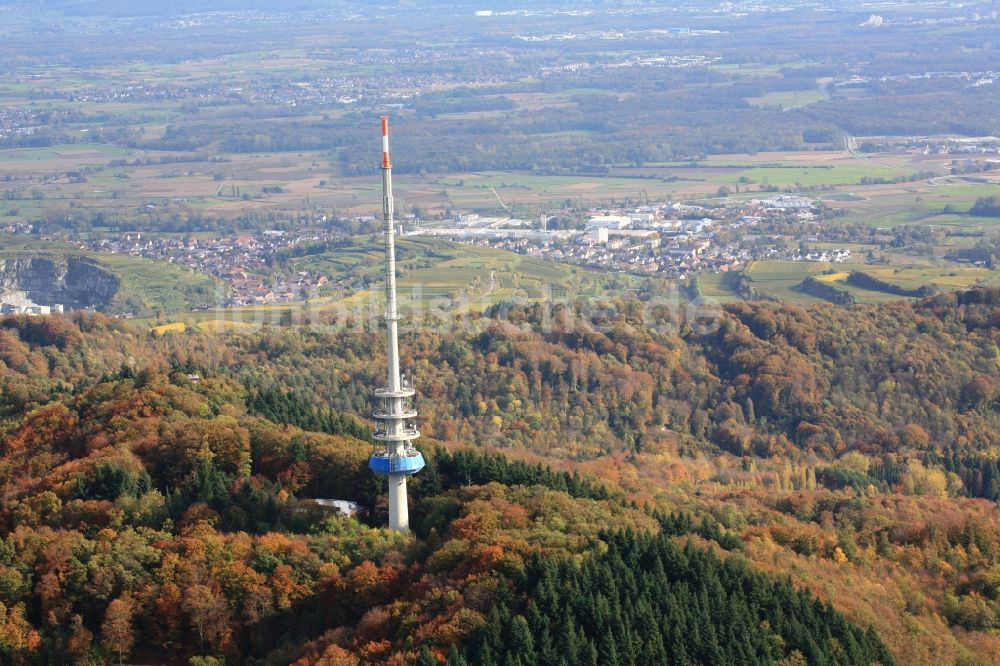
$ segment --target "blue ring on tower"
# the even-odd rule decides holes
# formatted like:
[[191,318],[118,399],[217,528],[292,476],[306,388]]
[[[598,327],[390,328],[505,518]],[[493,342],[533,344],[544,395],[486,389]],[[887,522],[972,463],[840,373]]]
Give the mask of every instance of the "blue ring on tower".
[[425,462],[422,454],[418,451],[404,455],[388,454],[384,452],[376,452],[370,457],[369,467],[374,473],[383,475],[396,474],[408,475],[417,473],[425,467]]

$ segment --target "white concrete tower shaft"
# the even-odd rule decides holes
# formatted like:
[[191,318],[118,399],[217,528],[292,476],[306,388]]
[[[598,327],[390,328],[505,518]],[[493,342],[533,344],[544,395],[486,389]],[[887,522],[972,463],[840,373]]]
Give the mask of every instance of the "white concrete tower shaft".
[[419,436],[419,431],[409,422],[417,415],[411,404],[414,391],[410,384],[401,377],[398,343],[398,319],[394,239],[395,229],[391,171],[388,136],[388,118],[382,117],[383,152],[382,172],[383,180],[383,213],[385,256],[385,283],[386,305],[385,315],[388,365],[386,387],[375,390],[375,398],[381,402],[373,415],[379,423],[373,435],[375,440],[385,442],[385,448],[372,455],[369,465],[372,470],[389,478],[389,524],[392,529],[404,532],[409,530],[407,491],[407,476],[417,472],[424,467],[423,456],[412,446],[412,440]]
[[[389,151],[388,118],[382,117],[383,163],[382,167],[383,185],[383,213],[385,244],[385,271],[386,313],[388,372],[388,388],[394,393],[399,392],[401,381],[399,367],[398,336],[398,317],[396,287],[394,237],[395,230],[391,159]],[[388,474],[389,494],[389,524],[391,529],[399,531],[409,531],[409,523],[407,488],[407,478],[405,474]],[[401,419],[388,419],[386,423],[387,434],[396,435],[403,424]],[[389,401],[391,414],[401,413],[402,397],[391,397]],[[404,441],[387,442],[391,454],[402,455]]]

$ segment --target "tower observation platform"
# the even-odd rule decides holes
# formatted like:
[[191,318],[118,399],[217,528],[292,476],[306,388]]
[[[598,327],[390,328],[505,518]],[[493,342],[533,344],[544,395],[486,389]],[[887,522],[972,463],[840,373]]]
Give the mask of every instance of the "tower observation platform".
[[415,390],[405,376],[401,375],[398,345],[398,315],[396,291],[394,235],[394,211],[388,137],[388,117],[382,117],[383,152],[382,174],[383,186],[383,217],[385,252],[385,278],[386,310],[383,318],[386,325],[388,366],[387,385],[373,391],[373,398],[379,403],[372,416],[378,422],[372,437],[385,445],[370,456],[369,467],[374,473],[387,476],[389,484],[389,527],[404,532],[409,530],[407,491],[406,487],[407,477],[420,471],[426,465],[422,455],[412,443],[420,434],[413,422],[417,415],[411,400],[415,394]]

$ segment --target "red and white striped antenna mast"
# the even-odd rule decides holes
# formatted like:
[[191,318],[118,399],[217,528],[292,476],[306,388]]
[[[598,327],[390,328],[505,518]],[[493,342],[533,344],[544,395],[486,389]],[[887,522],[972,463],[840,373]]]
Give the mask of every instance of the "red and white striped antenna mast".
[[389,127],[388,123],[389,119],[387,115],[381,118],[382,130],[383,160],[383,169],[391,169],[391,163],[389,149]]

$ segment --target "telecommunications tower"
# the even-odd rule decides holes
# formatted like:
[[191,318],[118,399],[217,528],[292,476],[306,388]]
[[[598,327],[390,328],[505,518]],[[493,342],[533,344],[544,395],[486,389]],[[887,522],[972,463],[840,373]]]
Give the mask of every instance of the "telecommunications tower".
[[385,286],[386,302],[385,319],[387,335],[388,379],[386,386],[376,389],[373,395],[379,405],[372,415],[378,423],[373,434],[373,439],[384,443],[384,447],[373,454],[369,461],[369,468],[377,474],[388,476],[389,486],[389,527],[402,533],[409,530],[407,494],[407,476],[419,472],[425,465],[422,455],[411,442],[420,435],[412,421],[418,415],[411,404],[415,391],[408,380],[400,374],[397,325],[398,319],[395,277],[394,222],[391,170],[388,136],[388,117],[382,117],[383,160],[382,165],[384,238],[385,246]]

